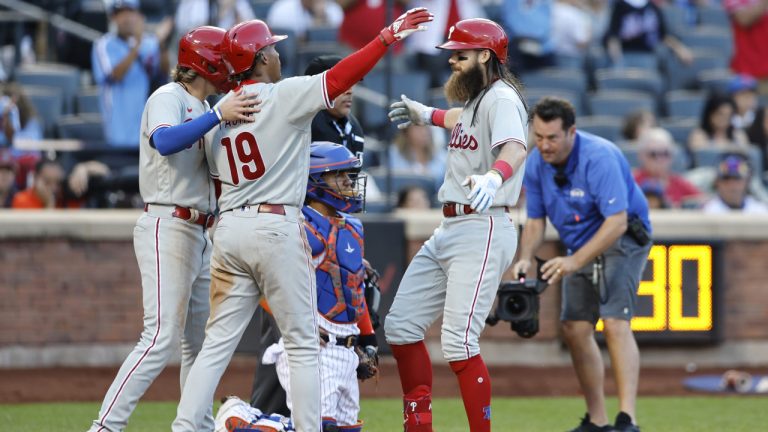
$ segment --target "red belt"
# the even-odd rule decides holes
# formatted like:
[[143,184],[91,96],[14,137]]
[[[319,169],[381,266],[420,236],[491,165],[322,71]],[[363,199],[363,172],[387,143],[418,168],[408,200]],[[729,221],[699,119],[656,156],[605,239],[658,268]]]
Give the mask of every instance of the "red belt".
[[[174,210],[171,215],[172,216],[187,221],[187,222],[203,226],[209,228],[213,225],[214,219],[213,214],[201,213],[196,210],[179,206],[175,206]],[[145,204],[144,209],[145,212],[149,210],[150,204]]]
[[454,217],[465,214],[472,214],[476,213],[471,207],[470,205],[466,204],[462,205],[457,203],[450,202],[448,203],[444,203],[442,209],[443,216],[447,218]]

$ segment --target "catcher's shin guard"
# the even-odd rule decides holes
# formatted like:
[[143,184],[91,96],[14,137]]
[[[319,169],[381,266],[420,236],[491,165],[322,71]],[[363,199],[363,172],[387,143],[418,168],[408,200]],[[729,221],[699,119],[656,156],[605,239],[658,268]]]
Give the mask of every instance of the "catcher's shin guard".
[[419,385],[404,396],[403,402],[404,404],[404,432],[432,432],[432,415],[431,392],[430,388],[425,385]]

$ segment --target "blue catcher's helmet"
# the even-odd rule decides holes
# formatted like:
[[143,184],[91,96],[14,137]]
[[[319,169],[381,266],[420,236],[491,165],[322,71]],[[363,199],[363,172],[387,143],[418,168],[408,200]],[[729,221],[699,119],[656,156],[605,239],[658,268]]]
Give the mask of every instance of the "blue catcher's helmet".
[[[363,211],[365,200],[365,187],[367,178],[365,174],[360,174],[361,161],[356,157],[344,146],[332,142],[320,141],[311,143],[309,177],[307,187],[307,197],[327,204],[339,211],[347,213]],[[325,173],[345,172],[347,176],[334,184],[328,184],[323,177]]]

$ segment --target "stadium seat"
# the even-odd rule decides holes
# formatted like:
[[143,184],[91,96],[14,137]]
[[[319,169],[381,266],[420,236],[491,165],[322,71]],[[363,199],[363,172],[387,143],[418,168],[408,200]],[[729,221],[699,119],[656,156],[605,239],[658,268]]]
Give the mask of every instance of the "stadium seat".
[[[436,198],[437,188],[434,180],[431,176],[416,174],[410,172],[392,171],[392,182],[390,194],[396,196],[401,189],[412,186],[418,186],[424,189],[433,202]],[[373,177],[379,189],[386,195],[387,183],[386,171],[382,166],[369,170],[369,174]]]
[[251,6],[254,12],[254,14],[257,19],[266,20],[269,10],[273,4],[273,0],[250,0]]
[[[427,101],[429,97],[429,75],[423,72],[407,72],[392,76],[391,85],[391,96],[393,100],[399,100],[401,94],[405,94],[410,98],[423,103]],[[389,104],[385,107],[378,106],[363,100],[360,119],[364,124],[364,129],[372,128],[374,129],[382,127],[388,124],[387,112]],[[366,76],[359,85],[373,91],[386,95],[385,82],[385,74],[382,72],[374,71]]]
[[46,86],[37,86],[25,85],[21,88],[30,101],[42,121],[45,137],[53,137],[55,126],[59,118],[62,114],[63,101],[62,90],[58,88]]
[[66,139],[76,139],[91,143],[101,144],[105,142],[105,138],[104,133],[101,114],[91,114],[71,115],[61,116],[57,123],[58,132],[60,137]]
[[701,71],[697,76],[697,80],[699,88],[712,92],[714,91],[726,93],[733,76],[732,72],[726,68],[718,68],[716,69],[709,69]]
[[706,93],[702,91],[674,90],[668,92],[664,95],[665,103],[665,112],[668,117],[686,117],[697,118],[701,115],[706,97]]
[[646,93],[637,91],[617,90],[600,90],[588,97],[588,104],[591,115],[614,116],[623,117],[631,113],[642,109],[647,110],[655,114],[657,113],[655,98]]
[[670,133],[676,142],[684,146],[687,145],[688,139],[691,131],[698,126],[699,122],[698,116],[696,117],[679,117],[663,118],[659,120],[659,125]]
[[587,87],[587,78],[585,73],[581,69],[563,68],[548,68],[524,74],[520,78],[526,87],[537,88],[544,88],[552,90],[564,90],[580,94],[586,93]]
[[336,42],[338,39],[338,29],[333,27],[319,27],[315,28],[311,28],[307,29],[306,36],[306,42]]
[[636,68],[654,71],[658,71],[658,57],[654,53],[631,52],[623,52],[622,58],[623,66],[627,68]]
[[561,89],[551,89],[527,87],[523,91],[529,109],[535,105],[543,98],[547,96],[552,96],[562,98],[568,101],[573,105],[577,115],[581,115],[584,111],[583,106],[583,102],[580,94],[574,92]]
[[576,124],[577,130],[588,132],[602,137],[611,141],[615,142],[621,139],[622,120],[620,117],[610,116],[583,116],[578,118]]
[[682,40],[688,47],[694,49],[699,48],[713,50],[719,53],[725,58],[730,58],[733,52],[733,42],[731,33],[729,28],[724,28],[713,26],[700,26],[686,30],[681,34]]
[[74,101],[80,87],[80,73],[78,69],[74,67],[62,64],[37,64],[20,67],[15,73],[15,78],[21,85],[48,86],[55,87],[61,90],[63,104],[61,113],[68,114],[74,113]]
[[675,56],[671,54],[665,56],[665,66],[667,85],[667,89],[692,89],[697,87],[697,77],[703,70],[726,68],[728,67],[729,58],[711,49],[700,49],[693,49],[693,60],[691,64],[684,64]]
[[759,173],[763,172],[762,153],[761,155],[760,149],[755,146],[750,146],[746,149],[740,148],[731,149],[715,148],[708,148],[695,150],[693,153],[693,157],[696,167],[716,167],[722,159],[723,154],[731,152],[746,152],[748,156],[750,165],[754,173]]
[[730,29],[730,21],[727,13],[718,2],[705,6],[697,6],[697,11],[699,24],[703,26],[719,27],[725,29]]
[[657,98],[661,95],[663,88],[661,78],[657,71],[653,70],[637,68],[606,68],[597,70],[595,74],[596,85],[598,90],[626,90],[643,92]]
[[94,87],[83,89],[77,95],[77,114],[92,113],[101,113],[99,102],[99,93],[98,88]]

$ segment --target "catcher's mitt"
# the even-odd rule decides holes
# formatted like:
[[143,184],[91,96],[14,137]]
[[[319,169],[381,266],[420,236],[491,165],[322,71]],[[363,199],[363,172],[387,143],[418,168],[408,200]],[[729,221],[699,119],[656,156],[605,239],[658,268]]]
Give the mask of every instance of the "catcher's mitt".
[[364,381],[377,376],[378,374],[378,358],[377,347],[368,345],[362,348],[358,346],[354,349],[360,358],[356,373],[357,371],[357,378]]

